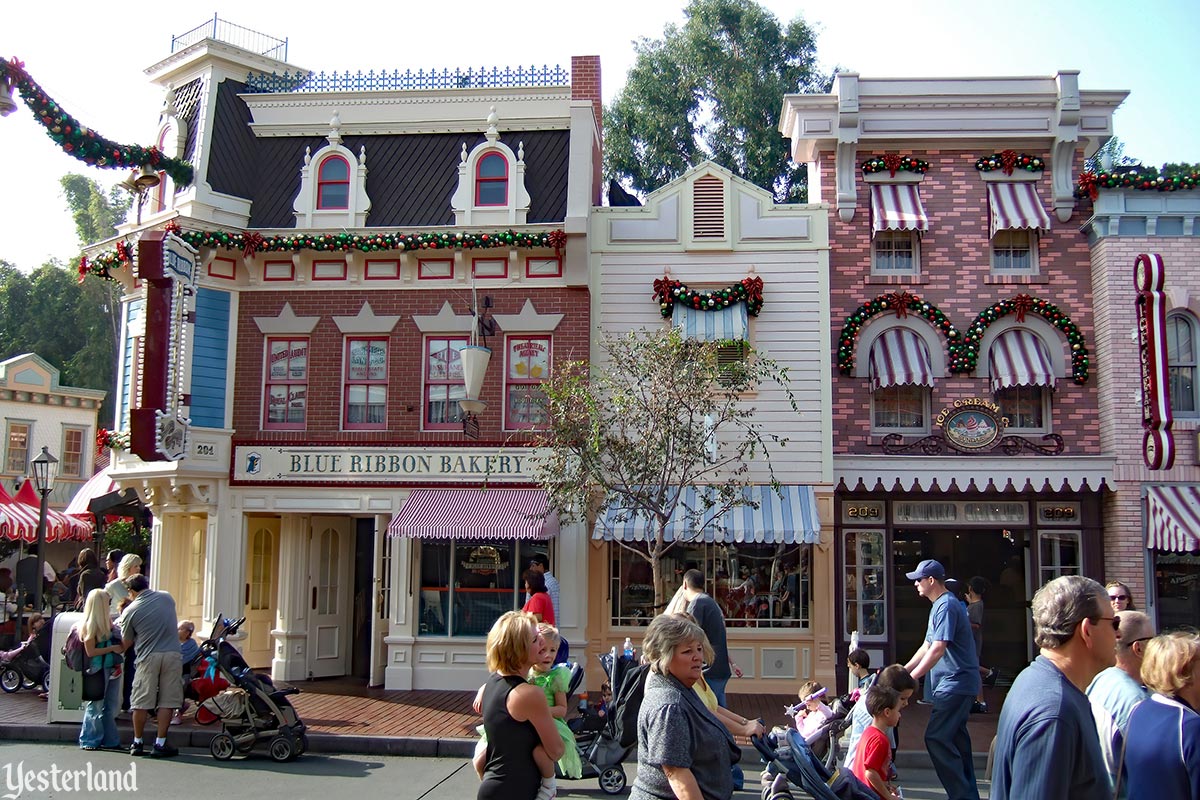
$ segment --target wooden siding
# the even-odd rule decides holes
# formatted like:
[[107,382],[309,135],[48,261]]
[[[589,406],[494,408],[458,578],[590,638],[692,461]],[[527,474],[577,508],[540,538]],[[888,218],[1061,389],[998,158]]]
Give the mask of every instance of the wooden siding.
[[226,428],[225,415],[229,341],[231,332],[229,327],[231,294],[227,292],[203,288],[197,291],[191,370],[191,397],[190,416],[193,424],[201,427]]

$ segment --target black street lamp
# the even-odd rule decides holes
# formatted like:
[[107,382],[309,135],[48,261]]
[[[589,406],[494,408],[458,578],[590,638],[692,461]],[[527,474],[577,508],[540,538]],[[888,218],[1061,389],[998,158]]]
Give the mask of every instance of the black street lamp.
[[40,507],[37,540],[36,564],[37,570],[34,582],[34,610],[41,613],[43,606],[43,595],[45,555],[44,551],[46,534],[48,507],[48,497],[52,490],[57,474],[58,460],[48,453],[48,447],[42,446],[42,453],[31,462],[35,486],[40,495]]

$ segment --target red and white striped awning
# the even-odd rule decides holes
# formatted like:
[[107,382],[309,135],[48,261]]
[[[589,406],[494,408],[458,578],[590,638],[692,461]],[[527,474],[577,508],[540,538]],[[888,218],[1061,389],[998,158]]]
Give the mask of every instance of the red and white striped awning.
[[109,476],[107,470],[102,470],[94,475],[78,489],[63,512],[69,515],[91,518],[92,514],[89,508],[90,501],[116,490],[115,482]]
[[987,185],[990,210],[990,235],[994,236],[997,231],[1012,229],[1038,229],[1051,230],[1051,221],[1043,206],[1033,183],[1016,182],[1014,183],[991,183]]
[[[21,540],[31,544],[37,542],[37,532],[39,521],[38,511],[22,504],[17,503],[0,488],[0,537],[15,540]],[[47,541],[49,541],[50,528],[48,527]]]
[[558,524],[555,514],[547,514],[547,497],[544,491],[536,489],[414,489],[402,508],[388,524],[389,535],[436,539],[544,539],[558,534]]
[[873,233],[889,230],[928,230],[928,220],[920,198],[918,184],[871,184],[870,190]]
[[994,340],[989,351],[990,365],[989,370],[993,391],[1016,386],[1048,386],[1054,389],[1056,381],[1048,349],[1040,337],[1030,330],[1014,328],[1004,332]]
[[933,386],[934,375],[927,346],[918,334],[906,328],[891,328],[885,331],[872,342],[869,357],[869,373],[872,391],[890,386],[909,385]]
[[[75,540],[80,541],[91,540],[93,533],[93,526],[90,522],[71,516],[52,508],[47,508],[46,542]],[[36,530],[40,516],[40,499],[30,480],[26,480],[7,509],[27,510],[27,514],[31,514],[34,521],[34,541],[36,541]]]
[[1153,486],[1147,487],[1147,549],[1175,552],[1200,552],[1200,486],[1193,484],[1183,485]]

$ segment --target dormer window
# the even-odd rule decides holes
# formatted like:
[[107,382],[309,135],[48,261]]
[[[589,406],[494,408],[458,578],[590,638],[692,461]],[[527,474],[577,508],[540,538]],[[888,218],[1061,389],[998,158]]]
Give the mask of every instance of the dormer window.
[[508,190],[508,162],[500,153],[492,152],[480,159],[477,166],[476,185],[476,206],[502,206],[507,204]]
[[330,156],[321,163],[318,180],[317,210],[343,210],[348,208],[350,183],[350,172],[348,162],[342,156]]

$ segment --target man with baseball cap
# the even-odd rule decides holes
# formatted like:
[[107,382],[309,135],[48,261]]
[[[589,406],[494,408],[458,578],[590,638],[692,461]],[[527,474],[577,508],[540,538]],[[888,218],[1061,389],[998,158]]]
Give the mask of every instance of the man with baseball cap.
[[906,577],[914,582],[917,592],[932,603],[925,640],[905,666],[914,679],[924,676],[931,685],[932,709],[925,736],[925,742],[936,772],[950,800],[979,800],[967,723],[974,700],[981,687],[973,636],[965,608],[945,586],[946,575],[943,564],[929,558],[920,562],[915,571],[907,573]]

